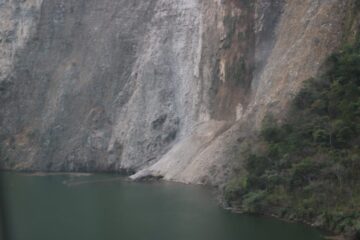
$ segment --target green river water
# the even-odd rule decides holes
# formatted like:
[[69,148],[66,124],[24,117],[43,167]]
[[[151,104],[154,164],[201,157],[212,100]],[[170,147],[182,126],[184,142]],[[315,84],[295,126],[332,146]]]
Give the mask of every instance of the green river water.
[[124,177],[108,174],[76,175],[67,174],[43,175],[12,173],[0,173],[2,188],[2,210],[5,227],[6,240],[318,240],[322,239],[319,232],[311,228],[301,225],[285,223],[274,219],[234,214],[220,208],[209,190],[203,187],[164,182],[148,183],[136,183],[127,181]]

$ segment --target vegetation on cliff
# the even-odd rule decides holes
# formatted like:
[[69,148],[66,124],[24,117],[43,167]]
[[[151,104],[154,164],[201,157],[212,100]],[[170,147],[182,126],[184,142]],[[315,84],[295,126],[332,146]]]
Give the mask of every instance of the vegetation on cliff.
[[260,150],[249,149],[246,153],[245,169],[247,173],[232,180],[225,188],[225,198],[229,203],[245,212],[272,214],[285,219],[304,221],[335,232],[350,234],[360,240],[360,42],[354,45],[345,47],[338,53],[332,55],[328,61],[329,69],[320,77],[308,80],[294,99],[287,117],[280,125],[270,115],[265,119],[260,135]]

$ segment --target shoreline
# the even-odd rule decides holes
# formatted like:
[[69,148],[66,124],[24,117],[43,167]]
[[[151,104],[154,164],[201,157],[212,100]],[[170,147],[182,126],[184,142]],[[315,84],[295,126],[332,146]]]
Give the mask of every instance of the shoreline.
[[227,206],[225,205],[229,205],[222,200],[220,200],[219,204],[222,208],[235,214],[249,215],[263,217],[271,218],[276,219],[283,222],[304,225],[317,230],[321,233],[324,240],[358,240],[352,236],[346,236],[346,234],[338,234],[330,230],[325,227],[319,226],[317,226],[315,222],[310,222],[300,219],[295,218],[293,219],[288,218],[279,216],[275,214],[260,212],[256,213],[247,212],[243,211],[240,209],[235,207]]

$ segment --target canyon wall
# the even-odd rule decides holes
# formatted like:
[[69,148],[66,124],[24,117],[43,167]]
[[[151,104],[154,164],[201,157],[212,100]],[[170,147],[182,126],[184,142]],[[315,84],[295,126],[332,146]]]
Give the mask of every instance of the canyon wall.
[[346,26],[354,0],[153,0],[149,1],[141,0],[0,0],[0,103],[0,136],[2,159],[0,166],[4,169],[44,171],[127,171],[136,172],[133,178],[153,176],[181,182],[219,184],[227,178],[238,161],[242,142],[251,136],[267,113],[271,112],[280,119],[292,98],[304,81],[316,75],[327,57],[341,45],[346,31],[357,31]]

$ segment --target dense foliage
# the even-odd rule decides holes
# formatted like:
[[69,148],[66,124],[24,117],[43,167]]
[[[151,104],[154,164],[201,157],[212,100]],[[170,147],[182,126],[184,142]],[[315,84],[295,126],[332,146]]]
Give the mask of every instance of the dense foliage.
[[289,219],[299,219],[317,224],[321,226],[339,233],[360,231],[360,44],[351,47],[347,46],[341,52],[331,56],[328,62],[329,70],[321,77],[307,81],[294,100],[288,116],[282,124],[277,124],[272,116],[265,118],[260,137],[266,149],[261,153],[248,153],[245,166],[248,175],[233,180],[226,188],[225,195],[229,202],[248,212],[276,214],[281,217]]

